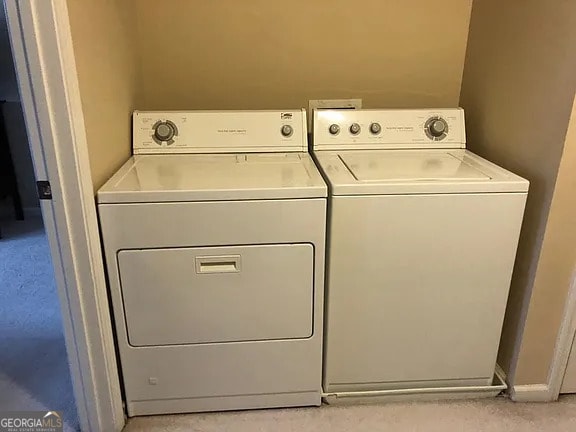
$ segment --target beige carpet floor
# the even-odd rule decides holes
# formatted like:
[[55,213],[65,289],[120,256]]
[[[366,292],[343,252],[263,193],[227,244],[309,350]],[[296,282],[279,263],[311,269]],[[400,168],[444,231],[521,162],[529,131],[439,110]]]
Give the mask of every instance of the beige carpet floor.
[[470,431],[479,432],[576,432],[576,396],[564,396],[557,403],[520,404],[502,398],[468,401],[427,402],[409,403],[393,403],[378,405],[336,406],[323,406],[318,408],[282,409],[221,413],[142,417],[130,419],[124,432],[188,431],[197,432],[318,432],[322,431],[339,432],[466,432]]

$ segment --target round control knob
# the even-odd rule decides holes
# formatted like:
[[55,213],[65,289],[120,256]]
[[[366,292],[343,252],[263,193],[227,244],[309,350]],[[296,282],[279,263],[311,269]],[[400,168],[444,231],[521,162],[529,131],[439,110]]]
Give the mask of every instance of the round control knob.
[[293,130],[292,126],[288,125],[283,125],[281,128],[281,134],[285,137],[289,137],[293,134]]
[[430,124],[430,131],[432,135],[436,136],[440,136],[444,133],[446,128],[446,124],[441,120],[436,120]]
[[426,134],[432,139],[443,139],[447,135],[448,131],[448,124],[443,118],[439,117],[432,117],[427,121],[425,126]]
[[161,122],[156,125],[154,132],[154,136],[160,141],[169,141],[173,138],[175,134],[175,130],[172,124],[165,122]]
[[359,124],[357,123],[353,123],[350,127],[349,129],[351,134],[356,135],[360,132],[361,128]]
[[370,132],[375,135],[380,133],[381,131],[381,125],[378,123],[371,123],[370,128]]
[[337,124],[332,124],[331,126],[330,124],[329,130],[330,134],[335,135],[337,135],[340,131],[340,126]]

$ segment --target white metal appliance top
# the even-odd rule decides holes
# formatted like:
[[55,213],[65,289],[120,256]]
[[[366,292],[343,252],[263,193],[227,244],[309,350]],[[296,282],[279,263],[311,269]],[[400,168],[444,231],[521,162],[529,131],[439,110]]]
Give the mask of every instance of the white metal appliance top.
[[280,111],[275,110],[257,111],[136,111],[133,114],[133,154],[207,153],[291,152],[307,151],[306,111],[304,109]]
[[490,193],[507,192],[526,193],[529,185],[528,181],[464,149],[443,149],[419,150],[368,150],[320,151],[315,153],[319,166],[326,176],[332,195],[365,195],[451,193]]
[[314,114],[314,137],[313,147],[315,151],[328,150],[395,149],[426,149],[449,148],[466,148],[466,139],[464,117],[464,111],[460,108],[452,109],[403,109],[347,110],[343,109],[335,110],[317,110]]
[[292,153],[281,153],[204,154],[148,155],[134,155],[120,169],[98,192],[98,203],[144,203],[167,202],[220,201],[258,199],[277,199],[322,198],[327,197],[327,187],[309,154],[304,152]]

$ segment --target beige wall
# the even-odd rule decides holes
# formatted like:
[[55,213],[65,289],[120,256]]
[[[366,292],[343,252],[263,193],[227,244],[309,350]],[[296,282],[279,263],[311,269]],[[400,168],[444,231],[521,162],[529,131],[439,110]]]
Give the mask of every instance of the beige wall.
[[568,290],[576,268],[576,102],[575,101],[559,170],[537,271],[516,373],[516,382],[529,384],[546,382],[547,375],[551,364],[551,354],[554,349]]
[[[516,384],[545,382],[567,285],[558,281],[565,278],[565,271],[557,280],[552,277],[554,264],[544,262],[538,267],[539,258],[576,87],[576,10],[570,0],[556,0],[549,2],[525,0],[521,7],[515,1],[483,0],[475,2],[473,8],[460,103],[467,111],[468,141],[471,149],[529,179],[531,183],[530,190],[501,344],[499,362],[510,375],[511,381]],[[522,351],[517,376],[515,358],[519,351],[523,333],[528,344]],[[551,253],[561,252],[551,238],[547,243]],[[530,302],[529,324],[524,335],[523,329]],[[535,278],[537,282],[532,298],[532,289]],[[541,344],[541,349],[535,349],[534,345]]]
[[137,70],[133,42],[133,2],[129,0],[102,0],[96,1],[68,0],[68,4],[72,35],[88,144],[92,177],[95,191],[105,182],[131,154],[131,113],[136,104]]
[[137,35],[142,73],[141,109],[254,109],[308,106],[308,99],[361,97],[367,107],[407,107],[456,106],[458,102],[472,0],[439,0],[432,2],[425,0],[294,0],[287,2],[264,0],[222,0],[214,1],[166,0],[137,0]]
[[95,191],[130,155],[130,114],[133,109],[257,109],[307,106],[309,99],[362,97],[366,106],[455,106],[458,102],[472,0],[440,0],[433,3],[423,0],[359,0],[353,3],[343,0],[318,1],[296,0],[288,4],[261,0],[222,0],[217,2],[180,0],[106,0],[98,1],[68,0],[70,19],[88,141],[93,182]]

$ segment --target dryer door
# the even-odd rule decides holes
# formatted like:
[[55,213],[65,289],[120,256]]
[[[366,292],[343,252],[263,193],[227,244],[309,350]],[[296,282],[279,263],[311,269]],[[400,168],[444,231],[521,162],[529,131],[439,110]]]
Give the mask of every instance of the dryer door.
[[148,346],[304,338],[312,336],[313,292],[313,246],[309,244],[291,244],[287,245],[262,245],[222,247],[125,250],[118,253],[121,286],[129,343],[134,346]]

